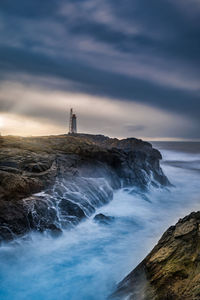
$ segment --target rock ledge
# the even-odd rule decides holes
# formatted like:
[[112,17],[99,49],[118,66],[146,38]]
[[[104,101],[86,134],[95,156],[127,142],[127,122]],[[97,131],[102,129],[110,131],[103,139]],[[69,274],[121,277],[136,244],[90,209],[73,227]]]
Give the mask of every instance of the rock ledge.
[[175,226],[171,226],[162,236],[158,243],[146,258],[119,284],[116,291],[111,295],[110,299],[158,300],[200,300],[200,212],[194,212],[184,218],[179,220]]

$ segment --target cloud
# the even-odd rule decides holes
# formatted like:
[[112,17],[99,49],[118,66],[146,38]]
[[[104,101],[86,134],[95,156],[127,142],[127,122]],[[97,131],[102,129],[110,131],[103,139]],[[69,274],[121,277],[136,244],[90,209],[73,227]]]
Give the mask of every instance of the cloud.
[[[48,89],[42,89],[36,85],[24,85],[12,82],[4,82],[0,87],[0,106],[4,120],[4,125],[1,131],[4,134],[15,134],[17,129],[18,134],[25,135],[50,134],[57,133],[55,134],[66,133],[68,129],[69,114],[69,110],[72,105],[78,116],[78,128],[79,132],[101,133],[106,135],[118,137],[136,136],[151,139],[154,137],[174,137],[182,138],[186,137],[197,138],[199,133],[191,120],[183,118],[175,114],[169,114],[162,110],[146,105],[142,105],[138,102],[118,101],[106,97],[102,97],[80,93],[71,93],[58,90],[49,91]],[[5,100],[8,105],[6,107]],[[16,124],[13,128],[12,124]]]
[[[192,135],[197,136],[196,126],[199,127],[200,93],[199,85],[200,75],[199,65],[200,61],[200,43],[199,39],[200,31],[199,25],[200,9],[197,1],[193,0],[194,9],[189,9],[186,1],[172,0],[138,0],[134,1],[128,0],[121,1],[89,0],[82,1],[78,0],[50,0],[44,3],[38,0],[14,2],[10,0],[1,0],[0,5],[0,32],[1,36],[0,49],[0,80],[3,84],[8,81],[20,84],[29,86],[35,84],[37,91],[44,89],[50,93],[54,90],[66,93],[82,94],[97,97],[105,98],[115,101],[139,103],[153,109],[161,110],[172,117],[177,116],[184,119],[188,129],[184,126],[182,134],[179,129],[176,134],[184,136]],[[9,111],[11,107],[17,111],[22,105],[15,99],[8,101],[5,89],[1,103],[2,111]],[[53,119],[51,110],[46,102],[45,118]],[[24,111],[28,110],[27,106],[31,105],[31,109],[37,115],[39,113],[34,105],[24,103]],[[139,128],[141,133],[147,131],[147,128]],[[134,126],[142,126],[141,122]],[[189,126],[188,119],[193,125]],[[31,102],[27,97],[27,103]],[[167,134],[163,128],[163,134]],[[31,97],[30,93],[26,96]]]
[[0,7],[1,11],[8,15],[21,17],[28,18],[41,18],[46,17],[55,13],[56,9],[59,5],[60,0],[48,0],[48,2],[42,2],[39,0],[34,0],[28,1],[24,0],[20,0],[20,3],[15,3],[11,0],[1,0],[0,5]]
[[125,127],[125,130],[126,128],[128,132],[134,133],[140,131],[144,131],[147,126],[145,125],[129,125],[131,124],[123,126]]
[[[79,92],[97,95],[106,96],[123,100],[129,100],[138,101],[169,110],[189,115],[190,116],[199,119],[199,110],[200,106],[199,97],[199,91],[189,92],[183,90],[159,85],[151,81],[138,78],[101,70],[95,68],[76,61],[66,59],[64,62],[58,58],[56,59],[44,56],[46,55],[30,52],[22,51],[16,48],[2,48],[0,51],[0,55],[3,59],[3,63],[1,63],[1,71],[2,75],[11,71],[14,73],[21,72],[34,74],[36,76],[52,76],[71,81],[71,89],[74,90],[80,89]],[[78,82],[79,87],[75,86]]]

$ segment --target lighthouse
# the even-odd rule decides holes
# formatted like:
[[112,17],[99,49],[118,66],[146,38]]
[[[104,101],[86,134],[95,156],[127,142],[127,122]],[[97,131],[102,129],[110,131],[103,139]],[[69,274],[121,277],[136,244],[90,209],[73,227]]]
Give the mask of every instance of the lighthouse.
[[73,109],[71,107],[70,111],[70,115],[69,126],[69,134],[73,134],[77,133],[77,118],[75,113],[73,113]]

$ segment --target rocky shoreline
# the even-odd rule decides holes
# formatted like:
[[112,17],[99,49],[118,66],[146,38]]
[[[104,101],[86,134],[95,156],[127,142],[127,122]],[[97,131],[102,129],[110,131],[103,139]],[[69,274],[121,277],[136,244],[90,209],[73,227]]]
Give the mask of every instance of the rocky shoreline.
[[115,292],[111,295],[109,299],[152,300],[200,300],[200,257],[199,253],[200,247],[200,212],[194,212],[180,220],[175,226],[171,226],[162,236],[158,243],[146,258],[121,282],[119,284]]
[[82,134],[73,136],[67,135],[40,137],[29,137],[25,138],[9,136],[1,138],[0,145],[1,149],[0,156],[0,241],[10,240],[18,236],[23,235],[32,230],[36,230],[42,232],[47,230],[56,234],[67,228],[76,224],[81,220],[94,213],[96,208],[106,203],[112,199],[113,191],[122,187],[131,186],[143,191],[147,190],[150,185],[156,187],[169,185],[169,181],[163,173],[159,163],[161,156],[160,152],[153,148],[151,144],[134,138],[121,140],[108,138],[101,135],[87,135]]

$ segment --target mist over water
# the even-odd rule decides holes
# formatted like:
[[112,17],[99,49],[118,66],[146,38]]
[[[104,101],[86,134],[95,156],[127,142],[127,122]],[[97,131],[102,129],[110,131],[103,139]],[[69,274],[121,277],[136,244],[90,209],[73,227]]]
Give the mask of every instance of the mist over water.
[[100,224],[93,221],[94,215],[71,230],[65,230],[63,235],[56,239],[47,235],[32,233],[26,238],[4,245],[0,249],[0,300],[7,300],[42,299],[53,300],[104,300],[112,291],[116,284],[128,274],[145,256],[152,248],[167,228],[179,219],[192,211],[199,210],[200,206],[199,186],[200,172],[180,165],[176,166],[171,164],[172,160],[190,164],[198,163],[200,157],[198,153],[193,154],[185,152],[164,150],[163,155],[164,161],[162,166],[166,175],[174,186],[169,189],[151,189],[146,198],[128,189],[122,189],[116,192],[111,202],[97,210],[95,214],[100,213],[114,217],[114,221],[107,225]]

